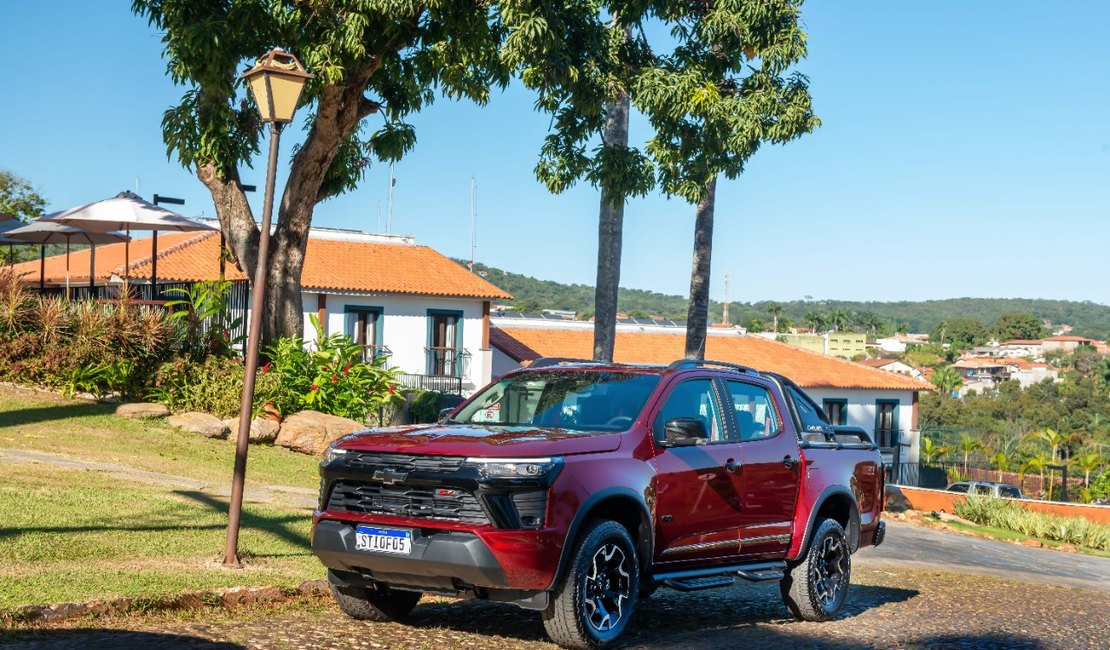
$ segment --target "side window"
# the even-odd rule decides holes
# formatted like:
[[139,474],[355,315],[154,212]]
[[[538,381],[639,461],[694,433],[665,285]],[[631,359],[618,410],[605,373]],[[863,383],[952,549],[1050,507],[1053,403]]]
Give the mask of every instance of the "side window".
[[665,423],[671,419],[681,417],[702,419],[709,435],[709,442],[725,441],[725,432],[718,403],[714,393],[712,381],[708,379],[695,379],[682,382],[673,389],[660,409],[653,425],[653,433],[657,441],[663,439]]
[[999,487],[999,492],[1000,496],[1004,497],[1013,498],[1022,498],[1019,489],[1013,486],[1004,485]]
[[802,434],[804,438],[807,433],[814,432],[820,433],[828,430],[829,422],[823,410],[816,406],[811,398],[792,385],[786,385],[785,387],[791,398],[802,425]]
[[969,485],[962,483],[958,483],[951,485],[948,489],[948,491],[964,493],[967,493],[969,489]]
[[992,490],[991,486],[985,485],[974,485],[974,493],[979,495],[992,496]]
[[780,430],[780,423],[771,396],[767,390],[759,386],[737,381],[725,381],[731,397],[741,441],[759,440],[775,436]]

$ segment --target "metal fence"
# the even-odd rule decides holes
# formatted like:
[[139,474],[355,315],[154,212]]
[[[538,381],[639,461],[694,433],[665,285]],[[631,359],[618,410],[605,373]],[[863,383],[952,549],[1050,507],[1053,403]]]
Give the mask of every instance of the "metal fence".
[[434,391],[454,395],[463,395],[462,378],[454,376],[426,375],[403,373],[399,377],[401,385],[407,388]]

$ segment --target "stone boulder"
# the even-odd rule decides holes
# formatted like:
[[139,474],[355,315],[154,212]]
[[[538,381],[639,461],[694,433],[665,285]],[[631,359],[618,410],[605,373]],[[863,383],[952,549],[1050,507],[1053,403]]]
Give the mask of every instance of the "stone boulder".
[[[273,443],[278,436],[281,424],[273,419],[260,417],[256,417],[251,422],[248,441],[251,443]],[[232,418],[224,421],[230,430],[229,438],[232,442],[236,442],[238,438],[239,424],[238,418]]]
[[282,424],[276,440],[276,444],[297,452],[315,455],[321,454],[331,442],[353,432],[366,429],[366,425],[352,420],[315,411],[302,411],[287,417]]
[[223,421],[216,417],[202,412],[188,412],[170,416],[167,420],[168,424],[181,430],[200,434],[210,438],[222,439],[228,436],[229,428]]
[[170,413],[169,409],[165,405],[156,403],[126,403],[118,406],[115,411],[115,414],[129,419],[160,418],[167,417]]
[[885,511],[889,512],[898,513],[904,512],[910,509],[911,505],[898,486],[887,484],[884,489],[885,505]]

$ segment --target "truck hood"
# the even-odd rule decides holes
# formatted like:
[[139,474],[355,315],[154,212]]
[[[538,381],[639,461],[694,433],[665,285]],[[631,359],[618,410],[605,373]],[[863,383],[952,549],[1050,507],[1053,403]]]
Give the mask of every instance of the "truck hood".
[[479,457],[528,457],[606,452],[616,450],[620,446],[621,434],[610,432],[576,432],[555,428],[515,427],[492,427],[464,424],[433,424],[375,429],[354,433],[341,440],[339,446],[346,449],[384,453],[419,454]]

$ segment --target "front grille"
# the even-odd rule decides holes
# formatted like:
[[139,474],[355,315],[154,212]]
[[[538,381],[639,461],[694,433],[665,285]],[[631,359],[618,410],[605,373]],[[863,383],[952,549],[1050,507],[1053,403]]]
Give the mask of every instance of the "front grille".
[[372,470],[379,468],[388,468],[406,471],[453,472],[463,465],[464,457],[451,456],[414,455],[349,451],[344,457],[346,465],[354,469]]
[[[489,523],[487,516],[473,495],[464,491],[442,488],[391,486],[351,481],[337,481],[333,487],[327,505],[328,510],[352,512],[366,514],[383,514],[408,517],[449,520],[481,525]],[[438,495],[437,490],[444,492]]]

